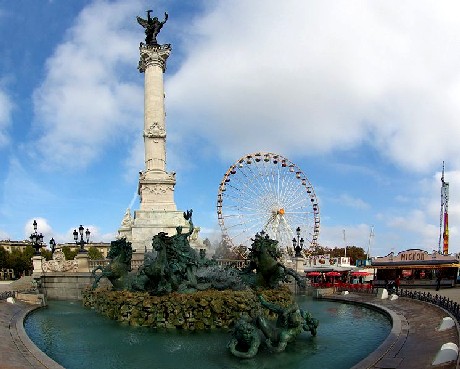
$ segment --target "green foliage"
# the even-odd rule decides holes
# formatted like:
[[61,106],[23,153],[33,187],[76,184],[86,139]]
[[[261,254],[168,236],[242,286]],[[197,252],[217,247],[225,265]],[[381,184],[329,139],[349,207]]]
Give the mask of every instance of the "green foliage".
[[[317,246],[307,254],[312,256],[330,254],[331,258],[338,257],[345,257],[345,249],[336,247],[332,249],[327,247]],[[346,256],[351,258],[350,263],[354,264],[356,260],[364,259],[368,258],[363,248],[355,246],[347,246]]]
[[52,259],[52,254],[51,250],[44,248],[42,248],[41,251],[41,256],[45,258],[47,261]]
[[9,256],[9,260],[7,268],[13,269],[16,276],[20,276],[24,273],[33,269],[33,264],[31,260],[34,254],[34,250],[32,246],[28,246],[22,251],[18,249],[13,249]]
[[9,252],[6,250],[5,250],[3,246],[0,246],[0,269],[3,268],[9,268]]
[[77,250],[70,250],[72,249],[68,246],[63,246],[62,248],[62,252],[64,253],[66,260],[74,260],[75,256],[79,253],[78,252]]
[[[346,252],[346,256],[351,258],[350,263],[354,264],[356,260],[362,259],[366,259],[366,255],[365,251],[361,247],[353,246],[348,246]],[[329,251],[331,257],[341,257],[345,256],[345,249],[343,248],[335,248],[330,250]]]
[[104,259],[104,257],[100,250],[96,247],[95,246],[91,246],[88,250],[88,255],[89,259],[94,260],[99,260]]

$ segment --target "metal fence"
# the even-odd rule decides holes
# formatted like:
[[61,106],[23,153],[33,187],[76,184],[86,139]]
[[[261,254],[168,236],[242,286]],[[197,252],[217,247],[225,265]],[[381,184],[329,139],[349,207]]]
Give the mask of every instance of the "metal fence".
[[434,295],[428,292],[424,292],[405,289],[400,289],[397,294],[401,297],[405,297],[415,299],[417,300],[431,303],[443,308],[451,313],[455,317],[458,322],[460,322],[460,304],[446,297],[441,296],[437,294]]

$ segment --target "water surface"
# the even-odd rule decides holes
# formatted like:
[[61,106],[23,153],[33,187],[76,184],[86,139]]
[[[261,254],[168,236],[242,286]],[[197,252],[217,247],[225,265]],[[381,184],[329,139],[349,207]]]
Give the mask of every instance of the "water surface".
[[218,330],[202,332],[164,331],[129,326],[109,319],[100,315],[93,310],[82,307],[81,302],[61,301],[49,301],[49,307],[35,311],[25,320],[25,328],[28,335],[40,349],[67,369],[85,369],[89,368],[108,369],[166,369],[189,368],[212,369],[285,369],[297,368],[348,369],[367,356],[379,346],[388,335],[391,329],[391,323],[385,315],[361,306],[321,300],[314,300],[303,296],[298,298],[299,307],[310,311],[320,321],[317,337],[312,337],[309,332],[302,333],[296,342],[289,344],[285,352],[276,354],[268,352],[262,345],[256,358],[243,360],[231,356],[226,346],[231,337],[230,333]]

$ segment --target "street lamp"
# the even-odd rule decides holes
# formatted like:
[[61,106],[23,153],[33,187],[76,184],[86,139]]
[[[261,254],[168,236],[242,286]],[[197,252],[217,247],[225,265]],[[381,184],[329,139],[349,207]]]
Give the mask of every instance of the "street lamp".
[[44,237],[42,233],[39,234],[37,231],[37,223],[35,219],[33,223],[34,232],[29,237],[32,243],[32,246],[35,250],[34,254],[36,255],[40,255],[40,250],[43,245],[43,239]]
[[[90,233],[91,233],[87,227],[86,232],[84,232],[84,228],[81,224],[79,228],[78,229],[78,233],[76,229],[74,229],[73,235],[75,243],[80,246],[79,247],[79,253],[85,253],[88,251],[84,249],[84,245],[89,243]],[[86,241],[84,241],[83,236],[84,233],[86,237]],[[79,234],[80,236],[80,241],[79,238]]]
[[297,238],[293,238],[292,243],[293,243],[293,247],[295,251],[295,257],[302,257],[301,252],[303,248],[304,243],[304,239],[302,238],[300,238],[300,234],[301,230],[300,227],[297,227],[296,232]]

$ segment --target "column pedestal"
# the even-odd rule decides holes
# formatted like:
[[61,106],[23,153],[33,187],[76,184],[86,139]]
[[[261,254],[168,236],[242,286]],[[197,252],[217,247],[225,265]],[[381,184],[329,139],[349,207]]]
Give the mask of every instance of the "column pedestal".
[[87,253],[80,253],[76,255],[75,259],[78,263],[78,272],[90,272],[89,267],[89,258]]
[[34,278],[41,277],[43,274],[43,270],[42,265],[44,258],[40,255],[34,255],[31,260],[32,260],[33,266],[33,272],[32,277]]

